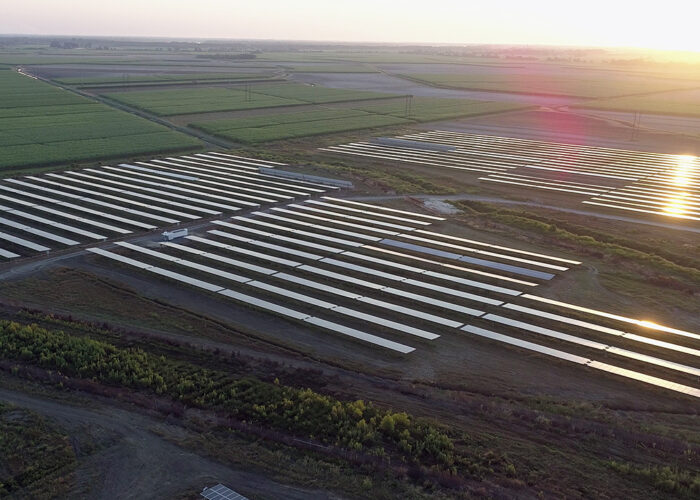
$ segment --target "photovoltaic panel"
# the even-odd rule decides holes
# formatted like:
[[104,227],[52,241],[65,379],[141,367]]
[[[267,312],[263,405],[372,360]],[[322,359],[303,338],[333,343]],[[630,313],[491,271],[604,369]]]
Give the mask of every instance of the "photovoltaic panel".
[[531,260],[504,254],[487,251],[440,241],[433,239],[425,238],[413,235],[402,234],[401,237],[445,247],[459,250],[508,260],[561,271],[567,271],[569,268],[563,266]]
[[[31,202],[28,202],[0,194],[0,199],[55,215],[98,227],[122,234],[130,234],[131,231],[119,227],[67,213],[63,212]],[[84,212],[93,213],[102,216],[102,212],[93,211],[71,204],[60,203],[64,206],[74,205],[70,208],[73,208]],[[109,218],[120,219],[120,217],[103,214]],[[150,226],[152,230],[156,226]],[[0,190],[4,187],[0,185]]]
[[590,359],[572,354],[559,350],[550,348],[537,344],[497,333],[471,325],[464,325],[461,330],[494,340],[543,354],[555,357],[578,364],[585,365],[591,361]]
[[176,178],[178,179],[195,181],[199,179],[194,176],[183,175],[155,169],[146,168],[141,166],[136,165],[124,164],[120,165],[130,169],[146,172],[152,173],[163,176]]
[[453,269],[458,271],[492,278],[526,286],[537,286],[537,283],[527,281],[471,268],[464,267],[433,260],[413,255],[395,251],[384,248],[368,245],[364,245],[363,248],[387,255],[392,255],[403,258],[427,263],[449,269]]
[[6,241],[14,244],[20,246],[36,251],[50,251],[51,249],[43,245],[38,244],[6,233],[0,232],[0,241]]
[[382,291],[405,298],[428,304],[433,305],[439,308],[450,310],[473,316],[480,316],[485,313],[482,311],[437,299],[389,287],[385,287]]
[[215,260],[238,268],[252,271],[267,275],[274,274],[276,271],[260,266],[219,255],[207,252],[202,252],[187,246],[177,244],[169,242],[163,244],[182,251],[193,253],[211,260]]
[[[186,208],[194,208],[195,210],[214,215],[222,213],[187,205],[182,205],[170,200],[163,199],[109,186],[84,181],[78,178],[72,178],[57,174],[49,173],[45,175],[64,181],[63,187],[75,190],[83,190],[75,186],[64,183],[67,182],[95,188],[99,188],[100,192],[94,189],[89,190],[85,188],[84,192],[92,192],[95,196],[99,196],[118,201],[131,203],[135,205],[144,207],[192,220],[201,218],[201,216],[153,205],[143,203],[128,199],[107,194],[100,191],[104,190],[129,195],[141,199],[159,202],[171,206],[183,206]],[[40,180],[45,181],[45,179]]]
[[227,487],[221,484],[218,484],[214,486],[209,488],[205,488],[199,495],[208,500],[249,500],[241,495]]
[[591,368],[604,371],[629,378],[660,387],[696,397],[700,397],[700,390],[692,387],[665,380],[660,378],[651,376],[634,371],[596,361],[592,361],[587,365]]
[[[381,229],[359,224],[336,220],[329,218],[298,211],[294,211],[277,207],[270,209],[276,212],[280,212],[308,219],[318,220],[324,222],[328,222],[335,224],[373,232],[390,236],[394,236],[399,234],[398,232]],[[293,208],[294,205],[287,205]]]
[[[129,177],[111,173],[105,171],[87,168],[83,171],[97,174],[100,176],[95,176],[84,174],[80,172],[64,172],[67,174],[80,176],[115,185],[123,186],[140,191],[152,193],[162,196],[172,197],[177,199],[214,207],[221,209],[232,211],[240,210],[240,207],[223,204],[204,199],[183,195],[178,192],[176,193],[161,189],[157,189],[119,181],[111,180],[114,179],[119,179],[137,182],[142,181],[132,179]],[[198,208],[190,205],[189,208],[193,210]],[[155,184],[149,182],[147,184]],[[110,177],[106,179],[103,177]]]
[[369,297],[362,297],[358,296],[356,300],[375,306],[380,307],[406,315],[413,316],[426,321],[436,323],[448,327],[457,328],[463,325],[463,323],[445,318],[436,315],[425,313],[414,308],[403,307],[396,304],[390,303]]
[[362,243],[320,234],[287,227],[276,224],[274,224],[259,220],[237,216],[231,218],[234,219],[244,221],[266,227],[277,229],[295,234],[306,236],[333,243],[354,247],[362,246]]
[[380,325],[380,326],[396,330],[407,334],[417,336],[429,340],[433,340],[439,337],[439,335],[400,323],[389,320],[369,314],[359,311],[340,306],[334,309],[334,312],[347,315],[356,319]]
[[654,322],[630,318],[606,312],[575,305],[529,294],[523,294],[522,297],[529,299],[583,312],[637,325],[649,329],[662,331],[695,339],[700,341],[700,335],[689,332],[668,327],[654,323]]
[[328,293],[352,299],[358,299],[363,296],[359,294],[349,292],[339,288],[330,286],[281,272],[275,274],[275,277],[281,279],[297,284],[322,291]]
[[444,238],[452,241],[456,241],[483,246],[500,250],[541,258],[562,262],[575,265],[581,264],[580,261],[571,260],[539,253],[526,251],[514,248],[501,246],[464,238],[444,234],[426,230],[416,229],[414,233],[418,233],[438,238]]
[[292,219],[274,214],[261,212],[253,212],[252,214],[258,216],[303,226],[352,237],[355,238],[376,242],[381,240],[381,238],[345,230],[330,227],[323,225]]
[[432,248],[390,239],[384,239],[379,242],[388,245],[448,259],[457,260],[480,266],[496,269],[503,271],[545,280],[550,280],[556,275],[543,272],[520,267],[482,259],[464,256],[460,254],[438,250]]
[[[428,225],[432,224],[424,221],[416,221],[413,217],[428,219],[438,221],[444,221],[445,218],[394,209],[386,207],[337,198],[327,196],[323,196],[322,199],[332,202],[331,204],[325,204],[333,207],[340,208],[344,205],[350,205],[354,207],[360,207],[362,209],[348,210],[349,206],[344,209],[351,211],[361,210],[367,213],[373,213],[378,216],[382,216],[386,218],[419,224],[422,225]],[[411,216],[411,218],[392,216],[388,214],[382,214],[382,212],[396,213]]]
[[[241,237],[235,234],[214,230],[210,230],[209,233],[237,241],[243,242],[260,247],[299,257],[315,260],[322,258],[321,256],[307,252],[289,248],[287,247],[245,237]],[[280,259],[282,261],[287,261],[288,263],[295,262],[287,259]],[[190,239],[197,241],[196,237],[187,237]],[[279,259],[279,258],[274,257],[275,259]],[[212,240],[206,240],[207,242]]]
[[269,254],[255,251],[239,247],[235,247],[231,245],[227,245],[214,240],[210,240],[193,236],[192,237],[188,237],[188,239],[228,250],[234,252],[265,260],[283,265],[294,267],[301,265],[301,263],[287,259],[280,258]]
[[79,242],[45,231],[7,219],[0,217],[0,225],[4,225],[35,235],[70,246],[79,244]]
[[0,248],[0,257],[7,258],[7,259],[16,258],[20,256],[17,254],[4,249]]
[[258,308],[283,316],[298,320],[304,320],[310,317],[308,314],[304,313],[257,298],[228,289],[225,289],[218,292],[220,294],[238,301],[248,306],[252,306]]
[[[34,189],[39,189],[43,192],[55,194],[72,199],[94,205],[105,207],[140,216],[169,223],[176,223],[181,222],[178,220],[159,216],[145,212],[120,206],[86,197],[65,192],[65,190],[57,190],[35,185],[14,179],[8,179],[7,182],[10,182]],[[71,208],[88,213],[97,215],[101,217],[108,218],[147,229],[154,229],[156,226],[109,214],[66,202],[24,191],[12,189],[5,186],[0,186],[0,189],[6,190],[24,196],[39,199],[43,201]]]
[[[343,250],[332,247],[294,238],[283,236],[249,227],[228,223],[221,221],[211,221],[215,224],[237,230],[286,242],[319,250],[327,251],[331,253],[341,253]],[[224,237],[228,233],[217,231],[219,232],[207,231],[213,234]]]
[[303,320],[309,323],[334,332],[348,336],[405,354],[413,352],[415,348],[386,339],[364,332],[315,317],[309,317]]

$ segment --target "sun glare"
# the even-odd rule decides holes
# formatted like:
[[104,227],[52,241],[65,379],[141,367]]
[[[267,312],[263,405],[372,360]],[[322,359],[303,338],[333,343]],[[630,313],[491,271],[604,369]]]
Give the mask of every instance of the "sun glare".
[[683,187],[687,186],[690,181],[689,174],[694,168],[694,163],[695,157],[688,155],[678,155],[678,163],[674,173],[674,178],[673,182],[676,186]]

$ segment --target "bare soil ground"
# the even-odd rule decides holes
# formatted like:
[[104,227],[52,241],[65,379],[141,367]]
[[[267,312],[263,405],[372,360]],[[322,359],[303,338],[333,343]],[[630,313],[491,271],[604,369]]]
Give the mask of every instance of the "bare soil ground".
[[152,417],[124,408],[116,407],[97,397],[68,401],[64,398],[55,398],[48,394],[39,395],[25,392],[26,387],[3,387],[8,383],[12,386],[17,383],[0,376],[0,399],[43,415],[62,426],[68,433],[79,457],[79,464],[75,474],[75,484],[70,494],[71,498],[115,498],[132,499],[155,498],[165,499],[199,491],[203,488],[221,482],[252,498],[329,499],[340,497],[333,494],[281,484],[260,473],[223,465],[207,457],[178,446],[171,441],[184,440],[189,431],[159,418]]

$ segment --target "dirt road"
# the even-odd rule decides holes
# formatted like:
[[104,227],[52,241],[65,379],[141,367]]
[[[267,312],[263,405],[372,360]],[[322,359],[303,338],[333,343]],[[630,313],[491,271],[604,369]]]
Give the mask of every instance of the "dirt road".
[[[31,395],[0,387],[0,400],[37,412],[55,421],[68,432],[79,457],[76,486],[70,498],[113,499],[168,499],[189,491],[197,491],[220,482],[251,498],[318,499],[335,499],[340,497],[326,492],[307,490],[282,484],[256,473],[231,468],[177,446],[160,436],[179,436],[186,432],[182,428],[136,413],[98,403],[91,407],[77,406],[61,401]],[[103,449],[89,456],[80,452],[83,448],[96,445]]]

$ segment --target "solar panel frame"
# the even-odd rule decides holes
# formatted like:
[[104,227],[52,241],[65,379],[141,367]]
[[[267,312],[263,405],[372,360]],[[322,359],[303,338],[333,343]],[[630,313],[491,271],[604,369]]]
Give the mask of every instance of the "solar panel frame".
[[333,311],[339,314],[343,314],[360,320],[379,325],[383,327],[399,331],[399,332],[419,337],[428,340],[433,340],[439,338],[440,335],[390,320],[342,306],[337,306]]
[[1,217],[0,218],[0,225],[8,226],[18,230],[32,234],[60,243],[70,246],[79,245],[78,241],[73,240],[39,229]]
[[40,244],[35,243],[26,239],[17,237],[7,233],[0,232],[0,241],[6,241],[25,248],[39,252],[47,252],[51,250],[51,248]]
[[316,317],[309,317],[302,320],[308,323],[338,333],[348,336],[398,352],[405,354],[415,351],[415,348],[374,335],[341,325]]

